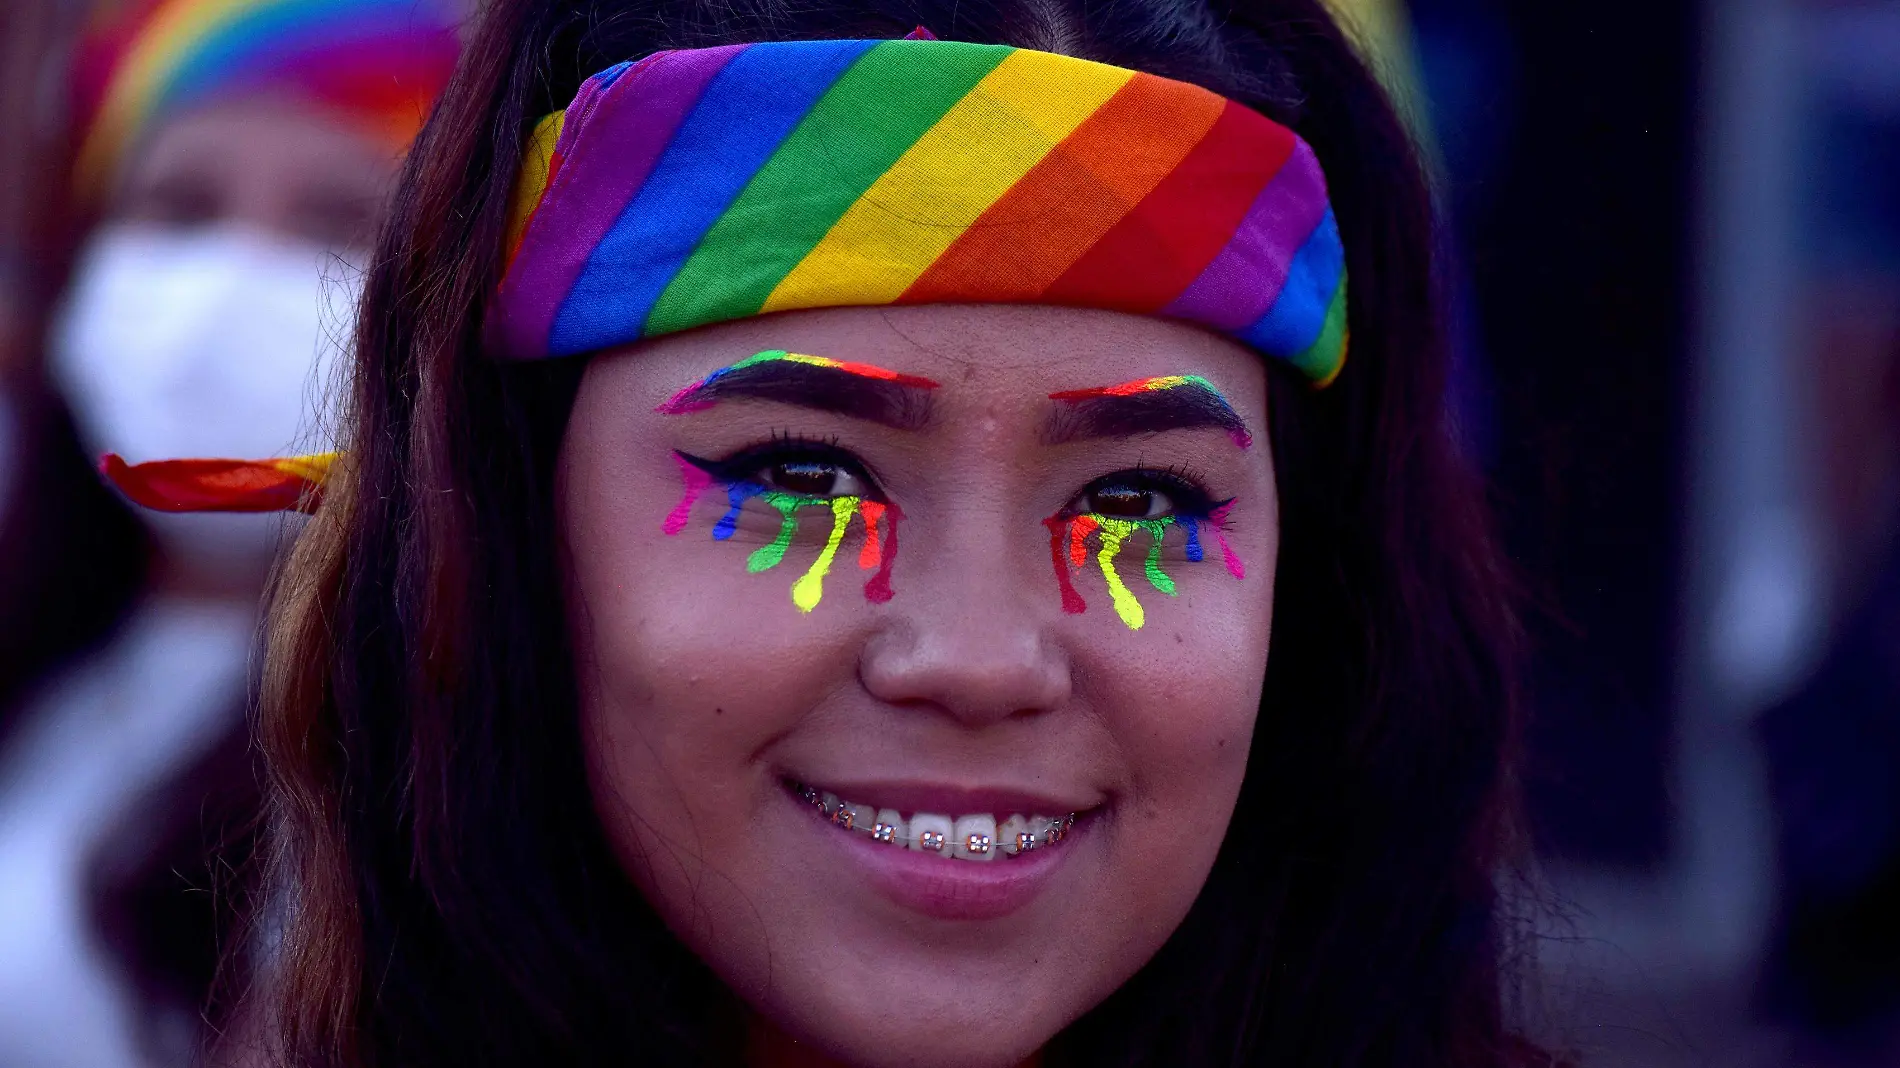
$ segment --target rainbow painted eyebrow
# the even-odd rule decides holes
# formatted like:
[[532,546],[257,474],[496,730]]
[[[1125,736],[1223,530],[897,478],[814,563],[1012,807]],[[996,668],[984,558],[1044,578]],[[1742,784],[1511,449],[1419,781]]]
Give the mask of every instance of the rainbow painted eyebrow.
[[1253,438],[1246,424],[1217,387],[1200,375],[1183,374],[1139,379],[1115,385],[1051,393],[1049,399],[1062,403],[1046,427],[1042,438],[1047,445],[1101,437],[1123,437],[1169,430],[1217,427],[1227,430],[1237,447],[1250,448]]
[[919,429],[930,419],[930,392],[939,386],[932,380],[871,365],[775,349],[763,351],[716,371],[679,391],[654,410],[662,414],[684,414],[708,409],[726,398],[751,397],[833,412],[881,423],[901,429]]

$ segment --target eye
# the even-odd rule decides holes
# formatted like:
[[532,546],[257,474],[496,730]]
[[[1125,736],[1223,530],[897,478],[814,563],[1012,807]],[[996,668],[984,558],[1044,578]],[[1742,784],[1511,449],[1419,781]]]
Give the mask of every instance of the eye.
[[761,470],[755,480],[771,489],[786,493],[817,498],[868,497],[872,494],[867,481],[843,465],[822,460],[792,460],[776,463]]
[[208,226],[218,221],[228,208],[216,180],[194,174],[174,175],[168,174],[155,181],[131,188],[118,206],[116,214],[123,218],[179,230]]
[[1164,517],[1174,512],[1174,502],[1166,493],[1124,484],[1113,484],[1087,491],[1078,499],[1082,505],[1082,511],[1106,517],[1135,519]]
[[848,452],[827,441],[805,439],[787,435],[741,449],[729,457],[715,460],[679,453],[679,457],[725,484],[749,484],[771,492],[819,500],[853,497],[882,502],[884,497],[863,463]]
[[1100,517],[1132,520],[1165,518],[1170,516],[1204,518],[1217,506],[1191,476],[1179,472],[1139,469],[1115,473],[1095,480],[1071,501],[1063,512],[1069,515],[1092,514]]

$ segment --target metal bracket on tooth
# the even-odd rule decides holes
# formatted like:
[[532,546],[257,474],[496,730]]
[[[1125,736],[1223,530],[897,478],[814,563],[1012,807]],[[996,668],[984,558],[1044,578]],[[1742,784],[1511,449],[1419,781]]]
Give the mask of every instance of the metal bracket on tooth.
[[[1014,849],[1004,849],[1005,855],[1015,856],[1060,843],[1074,826],[1077,816],[1073,813],[1050,822],[1041,834],[1031,831],[1015,834]],[[823,794],[812,786],[796,783],[797,794],[832,822],[846,830],[859,830],[855,824],[856,813],[840,798],[835,804],[827,803]],[[941,853],[948,847],[947,837],[939,832],[927,831],[916,839],[898,839],[895,826],[879,821],[867,830],[871,837],[880,842],[905,848],[913,841],[925,851]],[[971,834],[965,843],[965,851],[982,856],[999,847],[988,835]]]

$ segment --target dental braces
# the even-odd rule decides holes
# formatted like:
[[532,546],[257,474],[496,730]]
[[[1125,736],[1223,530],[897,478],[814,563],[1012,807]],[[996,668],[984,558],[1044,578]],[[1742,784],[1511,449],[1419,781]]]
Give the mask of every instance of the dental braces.
[[[895,826],[879,821],[868,829],[856,826],[856,814],[840,799],[827,800],[824,794],[808,785],[796,784],[797,794],[835,825],[845,830],[865,834],[877,841],[899,847],[916,846],[925,852],[942,853],[954,847],[945,834],[928,830],[917,836],[898,836]],[[985,855],[998,848],[1004,856],[1015,856],[1059,843],[1070,833],[1077,819],[1075,812],[1062,817],[1050,819],[1041,828],[1017,833],[1014,842],[996,844],[989,835],[970,834],[962,844],[963,850],[976,855]]]

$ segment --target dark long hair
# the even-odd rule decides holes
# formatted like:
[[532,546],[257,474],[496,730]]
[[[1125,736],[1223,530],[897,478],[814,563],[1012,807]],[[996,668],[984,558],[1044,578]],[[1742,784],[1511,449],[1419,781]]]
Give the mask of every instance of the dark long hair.
[[271,776],[274,887],[285,924],[276,973],[260,983],[249,1035],[287,1064],[326,1065],[720,1064],[737,1058],[734,998],[665,930],[610,854],[588,796],[556,551],[553,467],[582,361],[505,368],[479,357],[480,312],[496,279],[511,190],[527,125],[567,102],[585,75],[660,48],[782,38],[897,37],[920,23],[942,37],[1062,51],[1200,83],[1293,127],[1313,145],[1328,174],[1353,279],[1350,361],[1334,386],[1317,393],[1276,369],[1269,421],[1282,501],[1273,647],[1246,786],[1214,873],[1181,930],[1117,995],[1057,1038],[1051,1060],[1090,1065],[1466,1068],[1542,1063],[1508,1028],[1512,941],[1498,876],[1513,858],[1512,759],[1517,731],[1508,666],[1514,631],[1479,495],[1453,450],[1440,403],[1445,363],[1434,280],[1430,202],[1406,130],[1318,0],[802,0],[496,0],[412,158],[364,300],[348,464],[292,556],[275,599],[260,736]]

